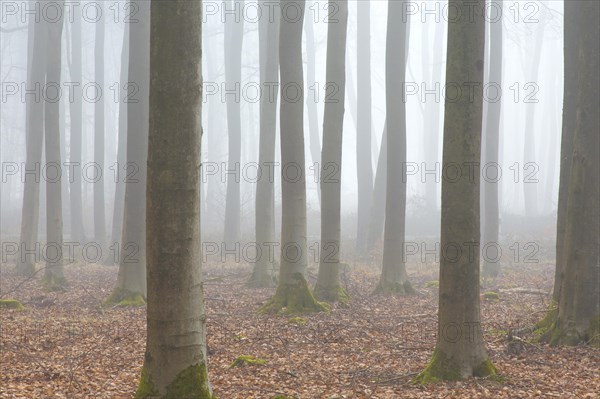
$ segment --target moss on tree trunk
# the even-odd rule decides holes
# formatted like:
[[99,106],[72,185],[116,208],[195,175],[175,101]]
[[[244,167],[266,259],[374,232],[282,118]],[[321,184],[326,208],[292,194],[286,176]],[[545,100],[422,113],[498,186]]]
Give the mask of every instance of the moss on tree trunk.
[[329,311],[329,306],[316,300],[309,288],[306,280],[301,273],[295,273],[291,279],[292,283],[280,283],[275,294],[258,312],[265,314],[268,313],[298,314],[316,312]]

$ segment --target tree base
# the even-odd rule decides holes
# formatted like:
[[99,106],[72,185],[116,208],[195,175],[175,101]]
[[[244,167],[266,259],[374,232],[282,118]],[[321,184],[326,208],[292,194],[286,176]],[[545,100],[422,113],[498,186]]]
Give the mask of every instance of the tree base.
[[42,283],[43,289],[48,292],[59,292],[66,291],[67,282],[65,277],[58,277],[53,274],[43,276]]
[[345,289],[340,286],[324,287],[317,285],[314,290],[314,297],[320,301],[331,302],[331,303],[338,302],[345,304],[349,302],[350,298]]
[[499,276],[500,274],[501,268],[499,263],[490,263],[484,262],[482,266],[481,273],[482,277],[495,278]]
[[165,395],[159,395],[153,384],[152,379],[145,366],[142,368],[141,379],[134,397],[136,399],[156,398],[167,399],[179,399],[183,398],[196,399],[216,399],[210,392],[206,367],[202,364],[196,364],[180,372],[175,378],[167,387]]
[[401,295],[412,295],[417,294],[415,290],[412,286],[409,281],[402,282],[388,282],[381,280],[373,292],[373,294],[390,295],[398,294]]
[[104,306],[129,307],[138,307],[145,306],[146,302],[144,297],[141,293],[129,291],[129,290],[117,287],[113,291],[110,295],[102,304]]
[[439,381],[457,381],[469,377],[483,377],[496,376],[497,370],[489,359],[472,368],[470,375],[465,375],[457,363],[446,356],[446,354],[437,349],[433,353],[430,363],[426,367],[412,382],[416,384],[427,384]]
[[252,288],[271,288],[276,285],[274,277],[269,274],[270,273],[260,272],[254,270],[252,274],[246,284],[247,287]]
[[33,276],[36,272],[36,268],[34,264],[26,263],[18,263],[16,267],[15,266],[15,271],[17,275],[25,277],[29,277]]
[[263,314],[272,313],[297,314],[329,311],[329,306],[316,300],[310,291],[305,278],[301,273],[295,273],[292,277],[293,283],[280,283],[275,294],[264,306],[260,308],[259,313]]

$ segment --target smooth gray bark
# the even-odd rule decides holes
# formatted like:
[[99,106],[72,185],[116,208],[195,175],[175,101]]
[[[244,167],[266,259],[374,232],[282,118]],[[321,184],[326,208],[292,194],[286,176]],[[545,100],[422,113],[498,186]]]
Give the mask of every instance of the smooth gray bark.
[[[104,184],[105,178],[104,174],[105,156],[105,106],[104,97],[102,94],[94,104],[94,161],[96,165],[102,172],[102,178],[96,179],[93,184],[94,222],[94,239],[105,251],[106,238],[105,191]],[[95,23],[96,32],[94,52],[95,58],[95,84],[101,88],[103,94],[105,89],[104,80],[104,49],[105,25],[104,18]],[[102,3],[98,3],[101,11],[103,9]]]

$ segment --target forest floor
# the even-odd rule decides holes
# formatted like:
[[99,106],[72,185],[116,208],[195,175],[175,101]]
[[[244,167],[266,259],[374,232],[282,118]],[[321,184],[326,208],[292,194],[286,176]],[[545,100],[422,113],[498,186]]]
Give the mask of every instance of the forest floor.
[[[206,301],[210,380],[218,398],[272,398],[278,394],[298,398],[518,398],[540,397],[571,398],[597,398],[600,391],[600,350],[587,347],[555,347],[529,342],[529,335],[510,352],[507,340],[507,330],[529,325],[542,317],[549,304],[554,266],[545,264],[507,266],[499,279],[482,281],[482,292],[498,292],[499,298],[482,298],[483,328],[489,354],[505,381],[478,379],[421,386],[411,384],[411,379],[426,366],[435,344],[437,301],[437,266],[409,265],[409,275],[420,296],[383,297],[370,295],[378,280],[379,270],[357,267],[347,270],[342,279],[352,299],[348,306],[335,305],[330,313],[303,316],[304,320],[272,315],[258,315],[257,310],[275,290],[250,290],[243,285],[250,272],[249,265],[205,266]],[[43,293],[38,278],[25,281],[13,274],[12,265],[4,265],[0,271],[1,296],[20,300],[26,306],[24,311],[0,309],[0,398],[132,398],[139,377],[145,348],[145,308],[101,308],[101,301],[108,296],[116,280],[117,268],[97,265],[73,264],[66,268],[66,276],[70,284],[68,291],[60,293]],[[251,355],[267,363],[229,367],[240,355]],[[531,292],[505,291],[524,287]]]

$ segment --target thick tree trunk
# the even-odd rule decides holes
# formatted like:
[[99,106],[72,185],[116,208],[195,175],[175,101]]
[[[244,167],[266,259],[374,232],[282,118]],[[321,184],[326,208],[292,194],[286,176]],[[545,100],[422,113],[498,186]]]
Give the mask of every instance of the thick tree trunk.
[[[82,89],[79,85],[74,88],[74,99],[70,104],[71,131],[70,132],[70,155],[69,159],[73,166],[73,176],[69,176],[70,180],[71,228],[71,239],[82,244],[85,240],[85,234],[83,224],[82,183],[82,145],[83,125],[82,102]],[[71,52],[72,57],[71,64],[71,80],[78,83],[82,82],[83,77],[82,70],[82,36],[81,15],[74,15],[72,27]]]
[[[45,101],[44,110],[44,127],[46,135],[45,146],[46,163],[48,170],[55,169],[58,173],[56,177],[48,175],[46,182],[46,191],[47,241],[45,254],[46,266],[44,273],[43,282],[46,289],[53,291],[63,289],[66,282],[63,270],[63,225],[61,184],[62,178],[60,172],[62,163],[61,154],[59,113],[60,101]],[[57,22],[48,23],[48,48],[53,49],[46,52],[47,59],[46,70],[46,83],[50,86],[61,87],[61,40],[64,20],[61,16]],[[61,6],[64,2],[58,1]]]
[[371,55],[370,42],[371,38],[370,31],[370,1],[357,1],[357,8],[357,109],[356,146],[357,168],[357,188],[358,192],[357,203],[357,228],[356,249],[358,255],[364,255],[367,248],[367,238],[373,188],[373,171],[371,155],[371,130],[372,124],[371,117],[372,113],[371,94]]
[[[568,186],[568,192],[563,249],[563,275],[560,288],[557,319],[543,337],[553,344],[575,345],[582,342],[600,345],[600,235],[600,118],[598,112],[600,105],[598,94],[600,87],[598,72],[600,68],[600,54],[597,43],[600,32],[597,18],[600,12],[599,2],[584,1],[565,5],[565,25],[572,21],[577,23],[579,27],[577,61],[576,111],[572,158]],[[570,19],[572,15],[578,17]]]
[[[495,249],[499,248],[499,191],[500,177],[491,173],[485,176],[483,193],[484,197],[482,225],[483,229],[483,244],[482,248],[483,258],[482,275],[496,277],[500,271],[499,254]],[[484,108],[487,113],[486,118],[483,161],[483,165],[499,165],[499,147],[501,112],[501,96],[499,91],[495,100],[491,99],[486,102]],[[502,20],[489,22],[489,84],[501,88],[502,80],[502,44]],[[495,10],[502,10],[502,0],[492,0],[492,4],[496,4]],[[499,167],[484,169],[490,171],[499,170]]]
[[260,80],[263,91],[260,107],[260,127],[259,164],[262,171],[262,177],[257,181],[255,212],[255,227],[256,243],[260,250],[254,266],[252,275],[248,283],[254,287],[267,287],[273,285],[273,272],[276,264],[269,251],[269,245],[275,241],[274,176],[274,169],[276,126],[277,101],[278,91],[273,89],[273,85],[279,83],[279,23],[279,13],[275,13],[274,20],[262,18],[259,23]]
[[323,134],[322,168],[320,181],[322,197],[321,202],[321,239],[318,277],[315,288],[315,295],[318,299],[330,301],[346,300],[347,296],[340,284],[339,272],[340,264],[341,204],[341,177],[343,126],[345,97],[346,43],[347,33],[348,5],[346,0],[333,0],[329,3],[336,11],[336,23],[328,23],[326,81],[328,87],[336,88],[328,93],[325,102]]
[[564,269],[566,260],[564,256],[565,233],[566,227],[568,194],[573,148],[573,138],[576,125],[578,74],[578,47],[580,30],[576,6],[572,8],[571,4],[565,5],[564,12],[564,82],[562,124],[558,199],[555,268],[555,279],[553,293],[553,302],[558,303],[560,296],[560,289],[564,275]]
[[[124,29],[123,44],[121,56],[121,66],[119,88],[120,97],[119,106],[118,144],[117,157],[117,166],[120,174],[123,172],[127,161],[127,119],[128,121],[127,110],[128,104],[126,100],[128,94],[128,84],[129,52],[130,28],[130,24],[126,23]],[[126,178],[119,178],[116,184],[114,203],[112,229],[112,237],[110,245],[120,245],[122,238],[123,221],[124,213],[125,187]],[[119,262],[116,258],[112,262]]]
[[[480,321],[480,295],[479,284],[480,194],[479,173],[470,171],[468,167],[452,173],[452,165],[472,165],[478,172],[481,155],[480,147],[482,124],[482,97],[484,58],[485,21],[481,12],[484,8],[484,0],[478,0],[476,4],[463,0],[450,0],[450,9],[454,8],[465,16],[469,7],[476,7],[474,18],[462,18],[450,20],[448,33],[447,82],[456,82],[463,90],[463,95],[455,101],[445,100],[445,113],[443,149],[442,179],[441,253],[437,344],[430,363],[417,378],[418,382],[426,383],[436,379],[456,380],[473,376],[482,377],[495,374],[495,370],[486,352]],[[467,84],[474,84],[472,93],[466,94]]]
[[386,49],[386,93],[387,135],[387,175],[384,238],[383,260],[381,277],[375,292],[386,294],[394,293],[409,294],[414,292],[406,274],[404,249],[405,245],[406,197],[406,110],[403,95],[404,91],[406,62],[407,34],[409,22],[408,16],[404,14],[405,1],[393,1],[388,3],[388,19]]
[[[26,172],[25,177],[20,237],[19,254],[16,270],[19,275],[30,275],[35,272],[35,264],[39,259],[38,227],[39,219],[40,184],[40,168],[44,136],[44,102],[40,100],[31,101],[28,95],[26,99],[29,110],[28,115],[26,137],[26,161],[25,166]],[[32,89],[38,85],[42,87],[45,83],[48,31],[47,22],[43,19],[30,25],[29,35],[33,35],[33,45],[32,58],[28,75],[28,88]]]
[[136,18],[138,21],[130,26],[129,45],[131,52],[131,58],[128,67],[128,81],[137,87],[137,102],[127,102],[127,137],[126,152],[127,164],[125,180],[125,189],[123,223],[123,235],[119,253],[119,271],[117,283],[106,303],[124,306],[131,306],[143,305],[146,294],[146,186],[148,143],[149,98],[150,74],[149,68],[150,50],[150,3],[142,1],[135,1],[137,12]]
[[[228,248],[233,248],[240,239],[240,216],[241,212],[240,187],[241,173],[236,175],[233,171],[241,171],[241,111],[240,107],[241,99],[236,95],[228,94],[226,98],[227,111],[228,151],[228,171],[232,172],[227,177],[227,190],[225,220],[224,241]],[[229,14],[225,23],[225,71],[227,90],[235,90],[238,94],[241,90],[241,63],[243,36],[243,17],[236,21],[236,15]],[[243,0],[232,0],[230,7],[243,8]]]
[[[309,289],[305,276],[307,264],[306,177],[303,118],[303,76],[301,42],[302,38],[302,24],[304,16],[305,0],[281,0],[281,19],[279,51],[281,86],[281,106],[280,111],[281,139],[282,187],[282,214],[280,271],[278,288],[275,294],[262,308],[261,312],[278,312],[284,310],[288,313],[296,313],[325,310],[324,306],[315,300]],[[300,17],[296,19],[287,16],[286,11],[291,9],[300,11]]]
[[199,219],[200,204],[199,191],[200,178],[201,108],[202,79],[201,72],[201,3],[193,0],[151,1],[150,89],[147,203],[148,279],[147,341],[144,364],[136,398],[213,398],[207,374],[207,360],[201,265]]
[[[104,117],[105,113],[104,104],[104,96],[100,96],[94,104],[94,161],[96,165],[102,173],[102,177],[94,181],[93,186],[94,210],[94,238],[103,250],[105,250],[106,238],[105,199],[104,187],[105,173],[104,163],[105,151],[105,124]],[[95,83],[104,91],[104,40],[105,32],[104,19],[101,19],[96,25],[95,50]],[[102,10],[102,3],[99,2],[100,10]]]

